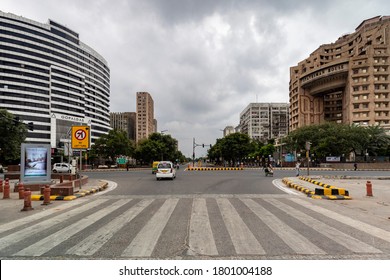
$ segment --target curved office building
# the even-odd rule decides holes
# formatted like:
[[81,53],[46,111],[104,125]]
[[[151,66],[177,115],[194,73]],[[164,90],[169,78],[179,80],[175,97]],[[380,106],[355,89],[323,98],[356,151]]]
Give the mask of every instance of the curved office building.
[[90,47],[80,41],[78,34],[64,26],[51,20],[46,24],[39,23],[22,17],[0,11],[0,108],[7,110],[16,116],[24,123],[34,122],[34,131],[29,131],[26,142],[30,143],[51,144],[52,148],[62,146],[60,142],[67,142],[70,137],[70,129],[72,125],[88,125],[91,129],[91,142],[103,134],[107,134],[110,128],[109,100],[110,96],[110,72],[106,60]]

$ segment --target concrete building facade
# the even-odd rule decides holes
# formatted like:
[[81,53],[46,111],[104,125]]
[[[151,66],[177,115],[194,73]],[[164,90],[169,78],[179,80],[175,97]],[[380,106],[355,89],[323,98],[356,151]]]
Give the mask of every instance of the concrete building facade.
[[148,136],[156,131],[154,115],[154,102],[151,96],[148,92],[137,92],[137,100],[136,111],[137,115],[136,124],[136,143],[143,139],[148,138]]
[[290,82],[289,86],[290,108],[290,130],[294,130],[300,127],[313,124],[320,124],[328,121],[332,122],[365,126],[372,125],[379,125],[390,133],[390,16],[378,16],[364,21],[357,27],[354,33],[342,36],[336,42],[322,45],[296,66],[290,68]]
[[240,113],[240,118],[239,131],[242,133],[248,134],[251,138],[262,142],[266,142],[271,139],[274,139],[288,135],[289,119],[289,103],[251,103]]
[[129,139],[135,141],[136,139],[136,113],[134,112],[113,112],[111,113],[110,114],[110,120],[111,126],[113,129],[120,130],[126,132],[127,135]]
[[91,129],[91,139],[92,143],[103,134],[107,134],[110,129],[109,103],[110,99],[110,72],[106,60],[89,46],[80,41],[79,34],[62,25],[51,20],[46,24],[39,23],[22,17],[0,11],[0,108],[5,109],[13,114],[25,123],[33,122],[34,130],[28,132],[26,143],[51,144],[52,148],[59,147],[61,140],[70,138],[69,132],[72,125],[88,125]]

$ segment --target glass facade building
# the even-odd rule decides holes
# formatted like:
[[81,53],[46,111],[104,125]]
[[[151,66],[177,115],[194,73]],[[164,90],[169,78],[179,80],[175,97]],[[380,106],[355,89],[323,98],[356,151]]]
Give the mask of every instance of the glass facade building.
[[90,47],[80,41],[79,34],[62,25],[50,20],[45,24],[33,21],[29,19],[0,11],[0,108],[9,111],[25,123],[33,122],[34,130],[28,132],[26,143],[50,144],[54,148],[61,146],[60,142],[70,138],[71,125],[88,125],[91,129],[91,139],[92,143],[103,134],[107,134],[110,129],[110,114],[109,110],[110,92],[110,71],[104,58]]

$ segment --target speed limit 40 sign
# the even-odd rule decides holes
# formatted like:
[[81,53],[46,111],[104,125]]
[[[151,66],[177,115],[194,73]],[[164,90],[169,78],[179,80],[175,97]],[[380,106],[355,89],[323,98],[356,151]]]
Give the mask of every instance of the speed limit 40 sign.
[[90,147],[90,127],[88,126],[73,126],[72,129],[72,140],[71,138],[72,149],[89,149]]

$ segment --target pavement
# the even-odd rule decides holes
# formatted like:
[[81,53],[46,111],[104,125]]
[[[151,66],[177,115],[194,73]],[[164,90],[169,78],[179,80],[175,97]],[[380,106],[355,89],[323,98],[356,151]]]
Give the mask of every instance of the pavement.
[[32,191],[31,200],[31,206],[34,210],[22,211],[25,207],[24,203],[24,199],[19,199],[19,193],[14,191],[14,184],[18,182],[18,180],[10,180],[10,198],[4,199],[4,193],[0,193],[0,225],[21,218],[43,211],[49,210],[51,211],[55,210],[60,211],[62,210],[62,206],[68,203],[73,203],[78,204],[83,202],[83,199],[88,199],[86,196],[102,191],[106,190],[109,185],[108,181],[92,179],[89,178],[88,183],[83,185],[81,187],[74,187],[74,196],[50,196],[52,202],[48,205],[43,205],[44,200],[43,195],[41,195],[39,191]]
[[[302,193],[302,195],[308,196],[312,199],[331,200],[329,203],[334,203],[340,206],[355,210],[356,213],[360,212],[374,216],[380,219],[386,220],[390,223],[390,176],[377,177],[379,176],[371,177],[347,176],[338,177],[336,176],[302,176],[298,177],[288,177],[283,179],[284,185]],[[308,192],[314,192],[316,188],[318,189],[330,188],[346,190],[348,195],[314,195]],[[369,192],[367,189],[367,182],[371,183],[371,197]]]

